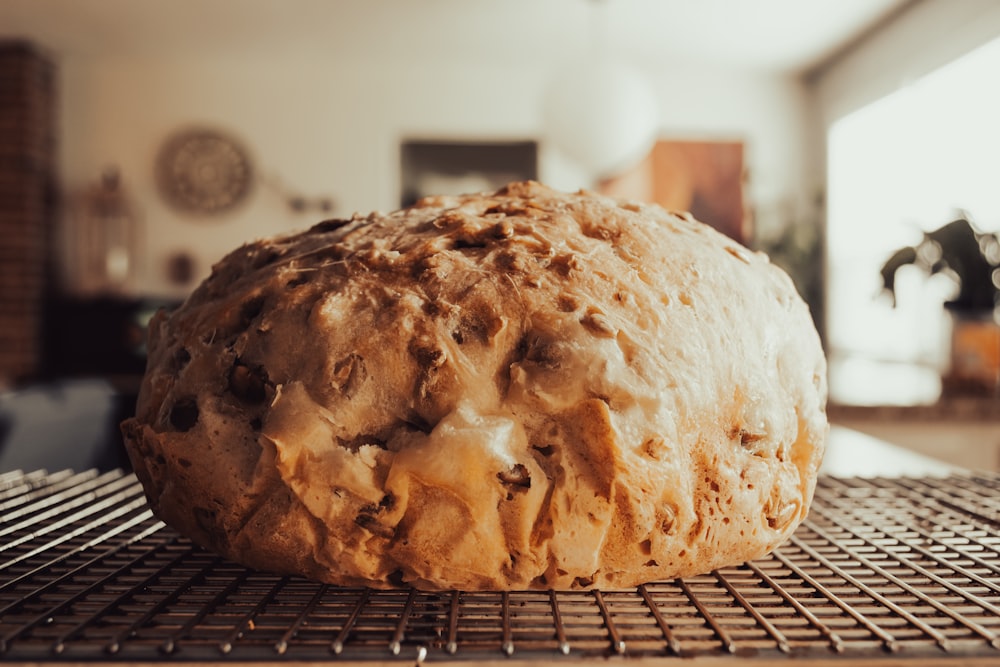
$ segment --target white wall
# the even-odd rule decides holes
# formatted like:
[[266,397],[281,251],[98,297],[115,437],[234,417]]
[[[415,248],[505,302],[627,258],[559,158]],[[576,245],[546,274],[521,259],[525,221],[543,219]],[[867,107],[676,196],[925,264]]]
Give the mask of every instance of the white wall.
[[[374,56],[330,52],[251,55],[150,56],[116,59],[63,58],[61,62],[61,158],[63,186],[70,192],[95,182],[105,165],[117,165],[143,214],[146,248],[135,290],[147,294],[180,296],[185,290],[171,287],[165,279],[164,262],[170,253],[185,249],[197,258],[199,279],[208,273],[210,265],[244,240],[307,226],[321,218],[321,213],[292,214],[273,190],[258,186],[245,206],[224,217],[200,222],[167,209],[154,188],[153,163],[160,145],[171,132],[190,124],[215,125],[241,138],[252,153],[258,171],[308,196],[330,195],[337,201],[336,215],[395,208],[399,199],[398,144],[402,138],[541,139],[539,98],[556,63],[474,65],[455,58],[403,54]],[[750,199],[762,226],[775,224],[804,197],[808,139],[804,87],[790,76],[699,68],[684,64],[642,64],[661,98],[663,137],[738,138],[747,141]],[[582,175],[543,147],[541,179],[567,190],[588,185]]]

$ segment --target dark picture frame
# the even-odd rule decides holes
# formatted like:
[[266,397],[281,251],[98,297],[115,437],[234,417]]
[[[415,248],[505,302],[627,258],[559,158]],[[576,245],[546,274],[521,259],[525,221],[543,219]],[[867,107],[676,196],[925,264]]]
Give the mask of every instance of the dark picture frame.
[[405,207],[428,195],[451,195],[494,190],[512,181],[538,179],[538,142],[531,140],[476,141],[408,139],[402,141],[400,147],[401,186],[400,203]]

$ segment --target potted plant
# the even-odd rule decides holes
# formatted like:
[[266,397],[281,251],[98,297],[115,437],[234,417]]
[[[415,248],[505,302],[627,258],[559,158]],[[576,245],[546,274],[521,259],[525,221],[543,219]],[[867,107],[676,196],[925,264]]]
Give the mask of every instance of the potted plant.
[[943,304],[952,321],[950,367],[943,378],[944,391],[950,393],[997,394],[1000,390],[1000,327],[996,315],[1000,306],[1000,234],[979,232],[964,215],[933,231],[926,233],[918,245],[899,248],[881,267],[883,287],[891,296],[895,305],[895,274],[901,266],[912,264],[922,269],[929,275],[945,272],[954,279],[958,288],[956,296]]

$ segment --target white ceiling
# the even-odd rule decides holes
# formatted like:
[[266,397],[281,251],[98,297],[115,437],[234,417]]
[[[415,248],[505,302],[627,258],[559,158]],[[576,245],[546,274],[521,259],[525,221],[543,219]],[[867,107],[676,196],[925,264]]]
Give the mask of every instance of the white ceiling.
[[914,0],[211,0],[0,0],[0,37],[29,38],[58,57],[118,57],[173,54],[270,54],[290,50],[347,55],[375,60],[433,55],[471,60],[532,61],[586,49],[599,40],[603,47],[632,56],[748,69],[799,72],[818,65]]

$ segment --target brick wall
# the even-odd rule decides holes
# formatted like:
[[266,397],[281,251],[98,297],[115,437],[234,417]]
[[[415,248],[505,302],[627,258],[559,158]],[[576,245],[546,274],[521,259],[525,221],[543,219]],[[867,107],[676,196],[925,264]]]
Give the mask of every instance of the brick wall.
[[27,43],[0,41],[0,386],[32,378],[41,366],[43,304],[50,273],[50,249],[54,228],[55,206],[55,66],[39,51]]

